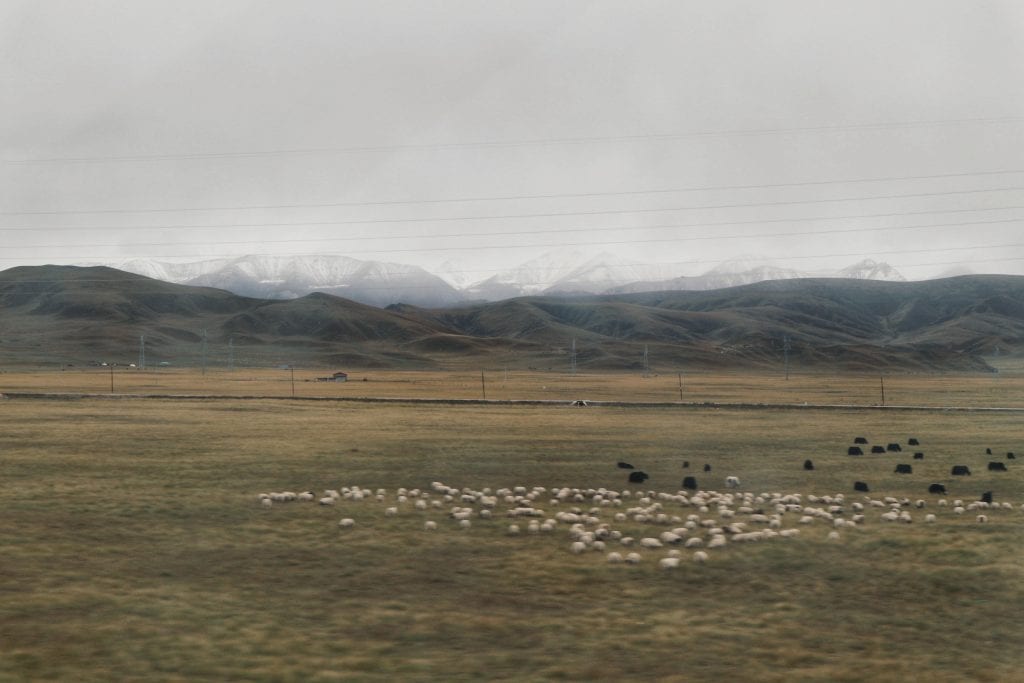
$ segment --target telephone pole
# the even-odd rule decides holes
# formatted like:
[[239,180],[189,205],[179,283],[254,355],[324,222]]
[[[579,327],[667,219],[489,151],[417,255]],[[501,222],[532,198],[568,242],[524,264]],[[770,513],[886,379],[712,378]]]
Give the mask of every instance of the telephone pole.
[[785,378],[788,382],[789,376],[789,352],[791,348],[790,340],[788,336],[784,336],[783,346],[784,356],[785,374]]
[[202,360],[202,374],[204,377],[206,373],[207,359],[207,329],[203,327],[202,332],[202,342],[201,346]]
[[649,377],[649,361],[648,346],[646,343],[644,347],[643,363],[643,367],[644,377]]
[[144,335],[140,335],[140,343],[139,358],[138,367],[141,371],[145,369],[145,348]]
[[573,337],[572,341],[570,363],[570,371],[572,375],[576,375],[576,367],[577,363],[576,354],[576,339],[577,338]]

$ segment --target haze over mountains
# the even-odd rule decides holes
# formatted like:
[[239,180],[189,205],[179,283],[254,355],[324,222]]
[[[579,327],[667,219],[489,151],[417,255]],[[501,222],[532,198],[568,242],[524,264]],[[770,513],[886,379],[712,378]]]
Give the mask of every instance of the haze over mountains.
[[117,268],[172,283],[214,287],[245,296],[273,299],[290,299],[321,291],[377,307],[400,303],[426,307],[442,307],[465,301],[497,301],[521,296],[544,295],[593,295],[651,291],[701,291],[771,280],[813,277],[835,277],[903,282],[904,277],[887,264],[868,259],[833,273],[811,273],[780,267],[755,258],[738,258],[723,262],[700,276],[679,276],[680,264],[636,264],[610,253],[593,254],[581,251],[551,252],[485,278],[468,268],[449,263],[435,274],[417,266],[330,255],[289,256],[250,256],[185,263],[169,263],[146,259],[137,259],[117,264]]
[[14,268],[0,272],[0,362],[7,364],[88,364],[92,362],[134,362],[143,335],[150,363],[274,366],[284,364],[354,368],[391,367],[525,367],[566,371],[574,339],[579,369],[641,369],[647,351],[652,372],[707,368],[781,368],[784,339],[790,340],[792,368],[917,371],[990,370],[986,357],[1024,353],[1024,276],[967,276],[920,282],[892,282],[831,278],[775,280],[710,291],[666,291],[594,296],[537,296],[427,308],[405,304],[379,308],[320,292],[289,300],[244,297],[219,289],[174,284],[105,267],[43,266]]

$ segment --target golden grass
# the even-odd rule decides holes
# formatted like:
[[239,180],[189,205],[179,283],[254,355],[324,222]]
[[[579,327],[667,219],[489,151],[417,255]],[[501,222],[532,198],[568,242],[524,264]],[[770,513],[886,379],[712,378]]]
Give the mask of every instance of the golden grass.
[[1003,407],[1024,408],[1024,368],[1007,360],[1003,372],[988,374],[906,374],[884,375],[809,373],[792,373],[787,381],[783,374],[697,371],[693,372],[643,375],[635,373],[560,373],[523,370],[429,371],[361,370],[351,371],[349,383],[317,382],[316,378],[330,373],[323,370],[244,369],[199,371],[187,369],[136,370],[132,369],[76,368],[49,371],[11,370],[0,373],[0,392],[100,393],[104,394],[258,396],[313,398],[427,398],[521,400],[576,400],[641,402],[826,404],[831,405],[873,406],[884,405]]
[[[608,567],[599,553],[571,555],[564,525],[553,535],[506,536],[507,519],[477,520],[469,531],[457,531],[443,513],[421,513],[406,505],[397,517],[386,517],[376,500],[329,507],[290,502],[263,509],[254,499],[259,491],[337,488],[349,484],[393,490],[440,480],[454,486],[627,486],[616,460],[627,459],[652,475],[644,489],[675,491],[686,458],[704,488],[720,488],[725,474],[737,474],[750,490],[852,495],[852,480],[870,481],[873,494],[924,498],[929,481],[946,481],[952,498],[974,499],[986,489],[1017,506],[1024,502],[1024,473],[1010,460],[1010,473],[987,473],[985,449],[1024,452],[1020,415],[1002,414],[540,406],[326,403],[281,401],[101,400],[0,401],[0,511],[0,680],[65,681],[158,680],[591,680],[894,681],[1015,681],[1024,663],[1019,643],[1024,635],[1024,510],[993,512],[987,525],[940,510],[940,524],[886,525],[875,519],[829,543],[823,524],[805,528],[794,542],[739,545],[712,554],[712,562],[659,573],[653,553],[638,567]],[[860,433],[881,443],[919,437],[926,456],[910,477],[892,474],[892,462],[910,462],[909,454],[848,458],[845,446]],[[396,386],[423,395],[456,393],[451,375],[417,386],[418,373],[392,374]],[[611,376],[601,390],[642,395],[649,379]],[[708,382],[708,394],[740,395],[741,376]],[[990,397],[972,393],[966,403],[1018,401],[1010,381]],[[747,379],[750,396],[771,398],[768,378]],[[960,393],[1004,377],[948,382]],[[971,464],[973,477],[950,480],[951,463]],[[53,378],[25,376],[18,386],[40,390]],[[329,387],[338,392],[374,387],[372,381]],[[336,526],[342,515],[358,519],[347,533]],[[194,376],[179,379],[192,392],[204,389]],[[433,534],[420,530],[426,516],[441,525]],[[649,536],[650,528],[628,523],[625,531]],[[532,395],[540,375],[516,389]],[[800,468],[805,457],[816,461],[814,473]]]

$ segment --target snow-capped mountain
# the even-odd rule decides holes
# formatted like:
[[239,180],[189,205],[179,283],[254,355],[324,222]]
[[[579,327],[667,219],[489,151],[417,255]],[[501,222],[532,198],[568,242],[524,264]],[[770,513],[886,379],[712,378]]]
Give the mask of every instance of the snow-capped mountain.
[[218,270],[228,265],[233,259],[218,259],[185,263],[171,263],[142,259],[133,259],[113,265],[118,269],[171,283],[185,283]]
[[457,290],[464,290],[483,278],[479,276],[481,271],[474,270],[472,265],[464,262],[448,260],[444,262],[432,270],[432,272]]
[[868,258],[841,270],[838,275],[840,277],[858,279],[877,280],[903,282],[907,279],[887,263],[880,263]]
[[418,266],[362,260],[336,255],[281,256],[262,255],[184,263],[169,263],[139,259],[116,264],[117,268],[168,282],[215,287],[246,296],[279,299],[295,298],[317,291],[332,294],[375,306],[403,303],[426,307],[444,307],[468,300],[498,300],[527,295],[569,295],[614,294],[655,291],[719,289],[770,280],[812,277],[837,277],[897,281],[906,279],[888,264],[867,259],[839,271],[809,273],[781,267],[763,259],[748,256],[726,260],[700,275],[680,276],[678,264],[637,264],[610,253],[594,254],[577,250],[550,252],[470,285],[477,272],[465,264],[449,262],[439,267],[436,275]]
[[590,293],[603,293],[614,288],[628,283],[646,280],[662,280],[678,274],[678,268],[669,265],[655,264],[638,264],[609,253],[602,253],[589,259],[561,277],[544,290],[544,294]]
[[245,296],[280,299],[296,298],[317,291],[340,296],[375,306],[385,306],[395,303],[405,303],[422,306],[446,306],[462,300],[460,293],[445,281],[417,266],[362,260],[333,255],[286,256],[257,255],[232,259],[176,264],[137,260],[120,265],[125,270],[174,283],[221,288]]
[[540,294],[591,258],[591,255],[580,251],[547,252],[549,253],[527,261],[511,269],[500,272],[468,288],[465,292],[469,298],[496,300],[519,296]]

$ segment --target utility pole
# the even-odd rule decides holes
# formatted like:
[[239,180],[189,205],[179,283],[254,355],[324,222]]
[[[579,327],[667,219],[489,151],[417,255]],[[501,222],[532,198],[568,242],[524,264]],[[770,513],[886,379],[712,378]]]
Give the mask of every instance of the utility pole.
[[484,373],[485,372],[481,371],[481,380],[482,396],[485,401],[486,399],[486,390]]
[[577,338],[573,337],[572,342],[570,362],[570,370],[572,375],[576,375],[576,367],[577,363],[576,356],[576,339]]
[[884,408],[885,404],[885,400],[884,381],[884,376],[880,376],[881,399],[881,404]]
[[233,348],[233,337],[229,337],[228,351],[229,361],[229,370],[233,371],[234,367]]
[[202,332],[202,342],[201,346],[202,360],[202,375],[205,376],[206,374],[207,358],[207,329],[203,327]]
[[110,392],[114,394],[114,364],[110,364]]
[[644,377],[649,377],[649,363],[648,346],[649,345],[645,344],[644,349],[643,361],[643,365]]
[[145,370],[145,348],[144,335],[140,335],[140,340],[139,361],[138,366],[140,370]]
[[291,394],[294,399],[295,396],[295,387],[294,370],[294,366],[289,366],[290,371],[291,375]]
[[681,403],[683,400],[683,385],[682,374],[681,371],[678,375],[679,394]]
[[785,378],[788,382],[789,376],[789,352],[791,348],[790,340],[788,336],[784,336],[783,348],[784,354]]

